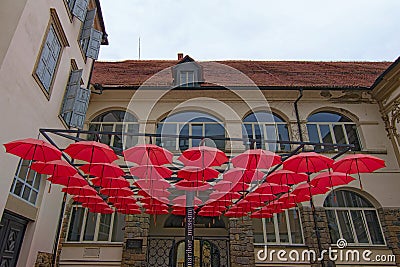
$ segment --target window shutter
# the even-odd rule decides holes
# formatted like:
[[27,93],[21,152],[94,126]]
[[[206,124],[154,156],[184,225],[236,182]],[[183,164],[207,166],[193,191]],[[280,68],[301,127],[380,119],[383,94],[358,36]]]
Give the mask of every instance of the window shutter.
[[86,53],[86,56],[90,58],[95,59],[97,60],[99,53],[101,43],[103,34],[102,32],[92,28],[92,29],[88,45]]
[[88,104],[90,97],[90,90],[80,86],[80,82],[82,74],[82,69],[78,70],[75,70],[71,72],[69,81],[67,86],[62,109],[61,114],[65,121],[68,126],[74,128],[82,129],[86,115]]
[[85,18],[86,13],[89,1],[90,0],[75,0],[73,6],[72,10],[71,10],[73,15],[79,19],[79,20],[83,22]]
[[88,50],[88,45],[90,38],[92,30],[93,24],[94,26],[94,21],[96,13],[96,9],[92,9],[92,10],[87,11],[84,23],[82,29],[80,40],[81,40],[81,44],[82,48],[86,55],[87,48]]

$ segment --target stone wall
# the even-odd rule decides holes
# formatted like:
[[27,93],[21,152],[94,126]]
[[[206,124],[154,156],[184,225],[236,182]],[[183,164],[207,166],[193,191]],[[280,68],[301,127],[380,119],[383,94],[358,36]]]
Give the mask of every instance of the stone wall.
[[[316,206],[314,216],[311,207],[302,207],[300,210],[302,218],[302,222],[304,238],[305,245],[317,252],[317,255],[320,255],[320,250],[329,249],[331,242],[329,230],[328,223],[326,215],[324,208]],[[334,263],[325,259],[321,262],[312,262],[310,266],[317,267],[323,267],[334,266]],[[317,239],[319,235],[319,240]]]
[[[140,215],[126,215],[126,223],[124,237],[124,244],[123,249],[121,267],[145,267],[147,258],[147,247],[148,237],[150,225],[150,216],[145,214]],[[128,239],[142,240],[142,244],[141,248],[127,248],[127,241]]]
[[231,267],[255,266],[255,262],[253,233],[253,229],[252,220],[248,217],[244,217],[242,218],[229,218],[230,252]]
[[378,211],[384,234],[388,248],[392,250],[393,253],[396,257],[396,262],[397,266],[400,266],[400,208],[382,208],[378,210]]

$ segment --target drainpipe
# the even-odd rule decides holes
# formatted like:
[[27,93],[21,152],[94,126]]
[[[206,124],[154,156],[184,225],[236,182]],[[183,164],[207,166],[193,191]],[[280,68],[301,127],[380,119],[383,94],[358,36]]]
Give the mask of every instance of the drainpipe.
[[298,107],[298,102],[303,96],[303,88],[300,88],[299,91],[299,95],[297,99],[296,99],[294,103],[294,107],[296,115],[297,124],[298,128],[300,141],[303,142],[303,136],[301,126],[299,114]]

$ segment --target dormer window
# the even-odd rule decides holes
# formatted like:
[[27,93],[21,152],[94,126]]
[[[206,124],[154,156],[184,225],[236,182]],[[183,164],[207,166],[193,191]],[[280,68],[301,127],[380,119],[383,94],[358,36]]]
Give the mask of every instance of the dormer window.
[[201,82],[203,82],[202,67],[191,58],[192,57],[187,56],[180,58],[178,54],[179,63],[172,67],[172,71],[174,80],[174,86],[179,87],[199,87]]

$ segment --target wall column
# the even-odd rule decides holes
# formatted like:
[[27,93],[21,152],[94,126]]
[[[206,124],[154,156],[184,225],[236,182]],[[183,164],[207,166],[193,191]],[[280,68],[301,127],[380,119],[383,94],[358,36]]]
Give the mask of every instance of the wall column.
[[396,265],[400,267],[400,208],[380,208],[378,212],[382,226],[385,239],[386,239],[387,247],[392,250],[393,253],[396,257]]
[[255,256],[253,234],[253,227],[251,218],[247,217],[243,217],[241,218],[230,218],[229,221],[230,251],[230,255],[231,267],[242,267],[255,266]]

